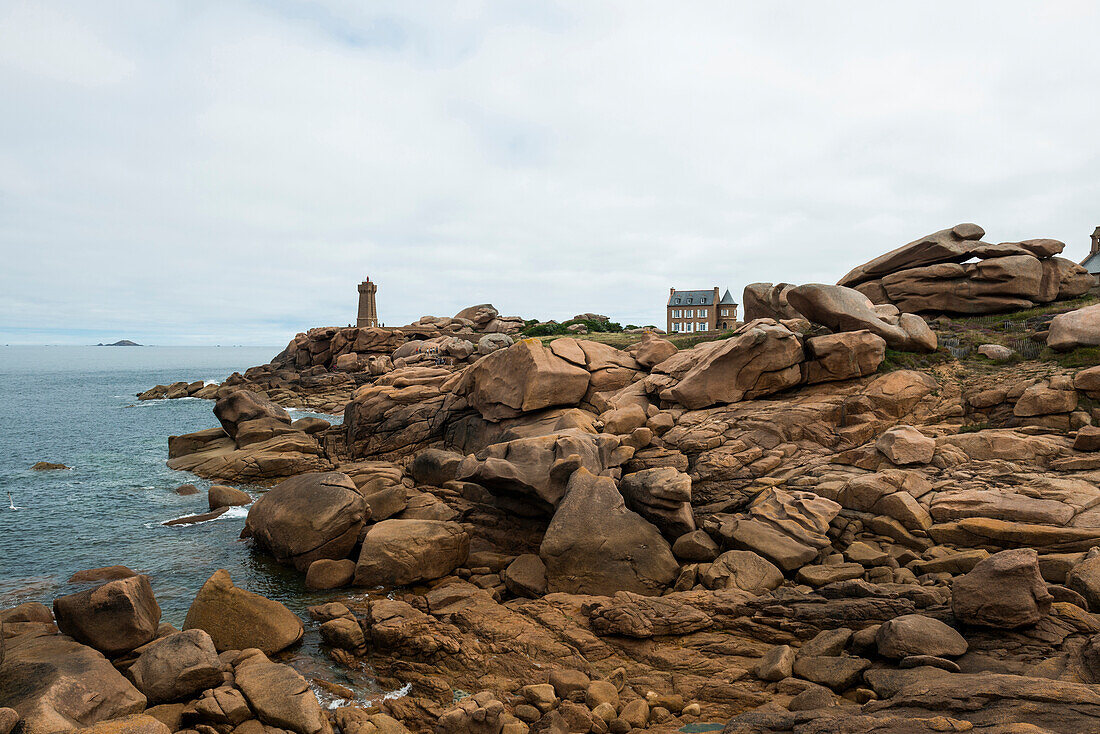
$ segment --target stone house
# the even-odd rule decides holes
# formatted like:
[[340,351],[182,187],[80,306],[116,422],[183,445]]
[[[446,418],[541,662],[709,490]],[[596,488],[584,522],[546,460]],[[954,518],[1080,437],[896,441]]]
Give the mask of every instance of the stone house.
[[1079,263],[1083,267],[1091,274],[1100,278],[1100,226],[1097,226],[1094,231],[1091,237],[1091,248],[1089,256]]
[[732,328],[737,319],[737,309],[739,304],[735,302],[728,289],[721,295],[718,286],[710,290],[678,290],[671,287],[667,308],[667,333],[702,333],[726,330]]

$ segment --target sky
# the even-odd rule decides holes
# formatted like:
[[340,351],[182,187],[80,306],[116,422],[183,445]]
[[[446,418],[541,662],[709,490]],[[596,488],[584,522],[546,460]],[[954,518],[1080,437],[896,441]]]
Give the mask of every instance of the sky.
[[1092,2],[693,2],[607,1],[398,2],[350,0],[155,0],[76,2],[0,0],[0,344],[91,343],[127,338],[145,343],[282,345],[305,328],[354,322],[359,280],[377,281],[379,316],[388,327],[490,301],[505,315],[562,320],[583,312],[604,313],[624,324],[663,324],[669,287],[740,291],[750,282],[834,282],[855,265],[927,233],[970,220],[984,226],[992,243],[1048,236],[1067,242],[1066,257],[1081,260],[1100,215],[1100,4]]

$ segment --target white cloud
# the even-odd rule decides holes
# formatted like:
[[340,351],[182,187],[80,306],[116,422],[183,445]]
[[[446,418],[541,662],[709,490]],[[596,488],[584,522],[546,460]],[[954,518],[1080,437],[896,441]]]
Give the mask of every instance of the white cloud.
[[752,280],[833,281],[857,263],[926,232],[967,220],[983,224],[993,242],[1040,235],[1065,239],[1079,259],[1097,219],[1096,56],[1091,32],[1098,14],[1093,4],[929,3],[914,8],[878,3],[549,3],[135,2],[93,6],[78,2],[0,5],[0,214],[0,341],[18,329],[96,329],[166,340],[281,343],[300,328],[354,319],[357,282],[367,274],[380,283],[379,309],[389,325],[490,300],[506,313],[563,318],[585,310],[609,313],[623,322],[661,322],[667,287],[724,287],[737,293]]

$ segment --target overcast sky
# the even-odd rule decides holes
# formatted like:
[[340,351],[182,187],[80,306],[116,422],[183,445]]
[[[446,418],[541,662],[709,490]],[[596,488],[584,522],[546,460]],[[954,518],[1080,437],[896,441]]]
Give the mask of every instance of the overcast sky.
[[563,319],[585,310],[608,314],[623,323],[663,323],[668,287],[741,289],[751,281],[833,282],[855,265],[925,233],[966,221],[979,222],[992,242],[1051,236],[1068,242],[1066,256],[1081,260],[1100,212],[1100,4],[1089,2],[659,2],[430,2],[161,0],[0,2],[0,343],[84,343],[123,338],[158,344],[283,344],[299,330],[354,321],[358,282],[368,275],[378,283],[379,316],[390,326],[488,301],[508,315]]

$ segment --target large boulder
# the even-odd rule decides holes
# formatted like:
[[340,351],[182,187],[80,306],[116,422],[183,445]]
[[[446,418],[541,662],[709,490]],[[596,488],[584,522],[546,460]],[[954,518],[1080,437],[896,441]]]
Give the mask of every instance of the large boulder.
[[887,658],[900,659],[913,655],[923,655],[941,657],[955,657],[965,654],[968,648],[968,643],[957,631],[939,620],[919,614],[910,614],[893,618],[883,623],[876,633],[876,642],[879,654]]
[[744,317],[746,321],[764,318],[779,320],[798,318],[800,314],[787,302],[786,293],[794,286],[787,283],[774,284],[770,283],[753,283],[744,287],[743,298]]
[[673,343],[656,335],[652,332],[646,332],[640,341],[628,347],[626,351],[632,355],[640,367],[644,369],[650,369],[677,353],[678,349]]
[[236,488],[224,485],[219,485],[215,484],[210,487],[208,491],[208,502],[210,510],[215,510],[222,507],[245,506],[252,503],[252,497],[245,492]]
[[482,336],[478,339],[477,346],[477,353],[484,355],[489,354],[500,349],[506,348],[514,344],[514,340],[506,334],[502,333],[490,333]]
[[286,665],[275,663],[263,657],[257,656],[240,664],[235,670],[235,684],[244,695],[259,720],[269,727],[288,730],[297,734],[315,734],[332,731],[328,721],[307,681],[292,668]]
[[1051,322],[1047,339],[1048,346],[1057,351],[1067,351],[1083,346],[1095,346],[1100,345],[1100,304],[1096,304],[1058,315]]
[[511,346],[488,354],[466,370],[456,391],[467,396],[469,402],[485,419],[495,422],[548,407],[579,404],[588,389],[590,376],[587,370],[560,357],[536,339],[525,339]]
[[935,440],[924,435],[914,427],[901,425],[893,427],[883,432],[877,440],[875,445],[877,450],[883,454],[895,465],[926,464],[932,461],[936,446]]
[[147,698],[151,705],[189,698],[206,689],[218,687],[222,681],[222,665],[212,640],[204,630],[192,629],[169,635],[146,646],[129,670],[129,674],[136,686]]
[[27,734],[59,734],[107,720],[138,713],[145,709],[147,700],[102,654],[63,635],[39,636],[28,634],[6,640],[6,650],[0,670],[0,706],[14,709],[22,719],[21,730]]
[[483,328],[499,316],[499,311],[490,304],[480,304],[461,309],[453,318],[456,320],[465,320],[473,322],[476,327]]
[[364,537],[353,582],[356,586],[378,587],[383,586],[388,588],[437,579],[449,574],[466,561],[470,546],[469,537],[460,525],[454,522],[435,520],[401,519],[388,519],[371,526]]
[[253,537],[257,544],[271,552],[280,563],[290,564],[300,571],[305,572],[312,562],[324,558],[339,560],[347,557],[371,511],[349,476],[338,472],[304,474],[293,477],[277,485],[258,499],[249,510],[243,535]]
[[618,465],[626,458],[619,449],[620,440],[612,435],[591,433],[581,429],[568,429],[543,435],[523,438],[492,444],[476,454],[466,457],[456,469],[457,479],[474,482],[484,487],[494,494],[521,498],[534,507],[547,512],[557,506],[565,492],[567,482],[576,468],[583,467],[597,475]]
[[938,263],[961,263],[971,258],[973,250],[978,246],[978,242],[985,233],[980,226],[969,222],[925,236],[891,251],[855,268],[838,281],[838,285],[853,287],[859,284],[898,271]]
[[880,337],[892,348],[905,351],[926,352],[936,351],[937,343],[936,336],[921,317],[911,314],[902,314],[896,317],[883,317],[866,295],[851,288],[821,284],[809,284],[796,287],[787,292],[787,301],[807,319],[837,332],[857,331],[866,330]]
[[289,425],[291,421],[289,414],[282,408],[260,394],[245,390],[237,390],[216,401],[213,411],[226,433],[232,438],[236,439],[239,425],[244,422],[262,419],[268,419]]
[[991,313],[1029,307],[1042,298],[1044,268],[1040,261],[1030,254],[1022,254],[989,259],[965,265],[947,263],[900,271],[884,277],[881,281],[881,287],[889,301],[902,311],[909,312]]
[[54,614],[58,627],[63,633],[112,657],[126,653],[152,640],[156,635],[161,613],[146,575],[136,575],[108,582],[88,590],[57,598],[54,602]]
[[785,327],[771,320],[758,320],[744,325],[728,339],[700,344],[692,349],[682,351],[658,365],[648,380],[659,389],[665,381],[658,378],[667,375],[671,383],[669,387],[660,390],[660,399],[678,403],[691,410],[765,396],[795,386],[801,382],[800,364],[804,358],[803,348],[797,336]]
[[701,575],[701,581],[708,589],[738,589],[758,595],[777,588],[783,583],[784,577],[782,572],[773,564],[752,551],[731,550],[723,553],[707,566]]
[[270,655],[299,642],[304,632],[301,620],[281,603],[234,586],[227,571],[219,569],[210,577],[197,594],[186,616],[183,629],[200,629],[208,633],[218,651],[257,648]]
[[680,568],[667,543],[655,526],[627,508],[612,478],[596,476],[582,467],[573,474],[566,492],[545,534],[539,553],[546,566],[547,585],[550,592],[561,591],[577,594],[611,595],[618,591],[629,591],[641,594],[660,594],[676,577]]
[[528,553],[520,555],[500,572],[501,579],[510,592],[518,596],[536,598],[546,593],[546,568],[541,558],[537,555]]
[[619,489],[628,508],[636,512],[659,528],[666,537],[675,539],[696,529],[691,506],[691,477],[672,467],[656,467],[624,475],[619,483]]
[[952,611],[957,619],[968,624],[1004,629],[1014,629],[1035,624],[1048,612],[1053,599],[1040,572],[1036,550],[1027,548],[1002,551],[980,561],[964,576],[955,579],[952,585]]
[[885,357],[886,343],[884,339],[866,330],[816,336],[806,339],[804,345],[807,361],[802,364],[803,381],[807,384],[853,379],[871,374],[877,371]]

